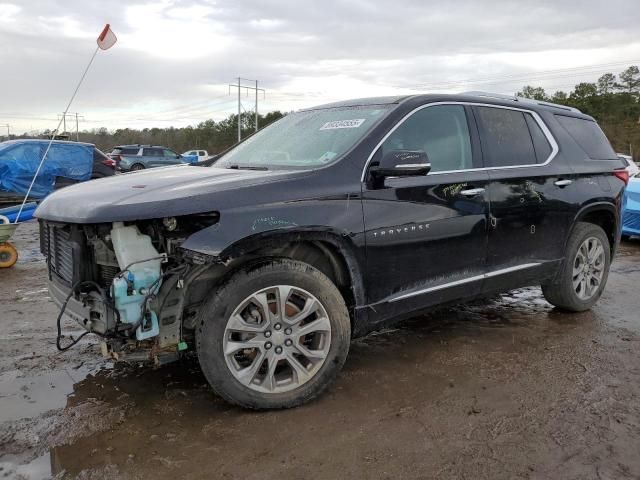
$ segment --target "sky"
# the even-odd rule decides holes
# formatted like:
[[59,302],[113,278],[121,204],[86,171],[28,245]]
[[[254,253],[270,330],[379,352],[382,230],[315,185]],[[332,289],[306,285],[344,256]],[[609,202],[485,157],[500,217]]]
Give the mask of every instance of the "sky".
[[[96,46],[95,40],[105,23],[110,23],[119,40],[112,49],[99,52],[70,110],[84,116],[79,129],[164,127],[194,125],[209,118],[219,120],[237,111],[237,91],[228,86],[240,77],[258,81],[265,92],[259,96],[259,112],[274,110],[289,111],[344,99],[382,95],[479,90],[512,94],[528,83],[543,86],[550,92],[570,89],[580,81],[595,81],[603,72],[617,73],[632,64],[640,65],[640,10],[636,0],[556,0],[518,1],[496,0],[475,1],[455,0],[153,0],[0,0],[0,137],[9,123],[12,133],[56,128],[59,113],[63,111]],[[242,91],[242,109],[254,109],[255,93]]]

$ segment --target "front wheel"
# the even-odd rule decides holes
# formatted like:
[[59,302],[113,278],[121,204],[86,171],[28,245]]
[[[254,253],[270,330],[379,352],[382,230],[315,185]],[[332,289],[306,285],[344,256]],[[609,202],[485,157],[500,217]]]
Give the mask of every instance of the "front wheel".
[[557,281],[551,284],[543,285],[542,290],[545,297],[552,305],[565,310],[576,312],[588,310],[595,304],[603,292],[608,276],[611,258],[611,252],[609,240],[603,229],[596,225],[582,222],[577,224],[568,242],[565,261]]
[[131,166],[130,171],[139,171],[145,169],[145,166],[139,163],[136,163]]
[[349,315],[344,300],[335,285],[322,273],[308,264],[286,259],[279,259],[235,273],[201,309],[196,335],[198,356],[202,370],[215,392],[230,402],[246,408],[259,409],[290,408],[305,403],[318,395],[335,380],[347,357],[351,332]]

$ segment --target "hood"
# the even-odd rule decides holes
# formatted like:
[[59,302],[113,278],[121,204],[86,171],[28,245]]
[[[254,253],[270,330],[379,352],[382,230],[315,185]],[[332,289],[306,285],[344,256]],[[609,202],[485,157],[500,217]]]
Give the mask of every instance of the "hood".
[[193,214],[216,210],[216,198],[223,192],[303,176],[309,172],[291,171],[265,171],[226,169],[213,167],[197,167],[183,165],[179,166],[152,169],[119,175],[78,184],[64,188],[48,196],[40,205],[34,214],[37,218],[52,221],[71,223],[96,223],[138,220]]

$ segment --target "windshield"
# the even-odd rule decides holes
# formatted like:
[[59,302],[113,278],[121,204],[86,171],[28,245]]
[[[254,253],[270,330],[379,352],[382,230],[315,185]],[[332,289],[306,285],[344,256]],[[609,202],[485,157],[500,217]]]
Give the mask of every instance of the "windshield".
[[357,143],[390,109],[391,105],[377,105],[373,106],[343,107],[292,113],[255,134],[231,150],[215,163],[215,167],[230,168],[313,168],[327,164],[339,158]]

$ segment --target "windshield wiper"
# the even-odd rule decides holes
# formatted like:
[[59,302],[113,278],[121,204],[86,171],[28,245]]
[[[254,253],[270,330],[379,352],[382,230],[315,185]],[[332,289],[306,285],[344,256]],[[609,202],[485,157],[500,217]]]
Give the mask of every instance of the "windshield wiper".
[[241,166],[237,164],[234,164],[227,167],[229,169],[241,169],[252,170],[267,171],[268,169],[267,167],[261,166],[247,166],[243,165]]

